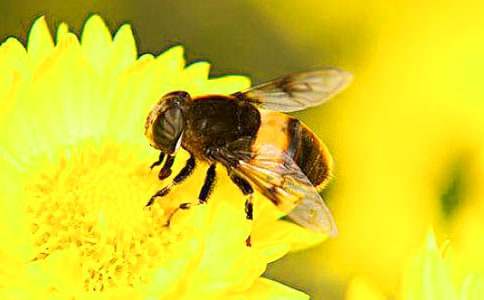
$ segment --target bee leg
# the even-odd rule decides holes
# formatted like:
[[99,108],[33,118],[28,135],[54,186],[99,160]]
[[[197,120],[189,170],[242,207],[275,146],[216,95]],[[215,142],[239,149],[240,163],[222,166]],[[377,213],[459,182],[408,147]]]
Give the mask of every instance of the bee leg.
[[236,174],[231,174],[230,176],[231,180],[235,183],[245,196],[248,196],[245,203],[245,207],[246,217],[249,221],[253,219],[253,204],[252,200],[254,191],[252,187],[249,182],[239,176],[235,175]]
[[160,180],[163,180],[170,176],[172,172],[171,167],[173,166],[174,162],[175,156],[171,155],[168,155],[166,160],[163,166],[160,170],[158,176]]
[[159,157],[159,159],[153,163],[152,164],[150,167],[150,169],[152,169],[157,166],[161,165],[161,164],[163,161],[165,154],[162,152],[160,152]]
[[[234,174],[230,174],[231,179],[238,187],[247,198],[245,203],[245,207],[246,219],[249,220],[253,220],[253,195],[254,191],[252,187],[249,182],[239,176],[238,176]],[[246,245],[251,248],[251,236],[249,235],[246,240]]]
[[204,183],[198,197],[200,205],[206,203],[211,193],[212,192],[216,177],[216,165],[215,163],[211,165],[207,171]]
[[177,209],[173,211],[169,218],[168,219],[166,226],[169,226],[171,219],[176,212],[181,209],[181,210],[185,210],[190,208],[195,205],[202,205],[206,203],[213,189],[214,184],[215,182],[216,174],[215,169],[216,171],[216,164],[212,164],[207,171],[204,183],[200,192],[199,197],[199,202],[195,204],[186,202],[185,203],[181,203]]
[[192,173],[196,165],[195,157],[191,154],[190,153],[190,158],[187,160],[185,165],[175,177],[170,185],[164,187],[152,196],[146,205],[147,206],[151,206],[154,202],[155,198],[159,197],[163,197],[169,193],[172,186],[180,183],[190,176]]
[[187,160],[185,165],[175,177],[173,180],[173,184],[178,184],[182,182],[192,174],[194,169],[196,165],[195,157],[190,152],[190,158]]

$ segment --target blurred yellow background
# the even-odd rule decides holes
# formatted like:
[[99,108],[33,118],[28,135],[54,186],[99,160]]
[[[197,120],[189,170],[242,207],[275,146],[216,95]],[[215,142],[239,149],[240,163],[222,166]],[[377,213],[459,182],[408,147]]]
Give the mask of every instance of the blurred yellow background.
[[113,30],[127,22],[132,24],[141,52],[159,53],[170,46],[180,44],[185,45],[188,61],[207,60],[211,62],[213,75],[233,73],[248,75],[257,83],[282,74],[330,65],[341,67],[354,73],[354,83],[348,90],[326,105],[297,114],[326,142],[335,159],[335,178],[324,194],[335,215],[340,232],[339,236],[313,249],[291,255],[271,266],[266,275],[305,291],[315,299],[344,299],[349,279],[356,277],[363,278],[389,298],[395,295],[403,266],[420,245],[430,227],[435,228],[439,242],[449,239],[454,249],[464,257],[462,272],[484,273],[484,124],[484,89],[482,71],[484,67],[484,2],[476,0],[464,1],[346,1],[328,0],[270,1],[147,1],[65,1],[51,0],[39,2],[2,0],[0,4],[0,40],[12,35],[25,39],[28,28],[36,17],[44,14],[53,29],[62,21],[72,24],[74,32],[79,32],[82,23],[91,13],[99,13]]

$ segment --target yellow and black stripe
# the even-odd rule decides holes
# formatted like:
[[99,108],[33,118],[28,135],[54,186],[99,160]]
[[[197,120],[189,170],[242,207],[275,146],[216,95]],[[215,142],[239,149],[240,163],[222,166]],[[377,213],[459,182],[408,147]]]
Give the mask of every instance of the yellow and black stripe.
[[326,185],[331,177],[331,173],[333,165],[333,160],[327,148],[321,140],[305,125],[300,121],[288,115],[278,112],[262,110],[260,110],[261,118],[261,124],[257,134],[253,145],[254,149],[268,143],[289,154],[289,155],[316,188],[321,189]]

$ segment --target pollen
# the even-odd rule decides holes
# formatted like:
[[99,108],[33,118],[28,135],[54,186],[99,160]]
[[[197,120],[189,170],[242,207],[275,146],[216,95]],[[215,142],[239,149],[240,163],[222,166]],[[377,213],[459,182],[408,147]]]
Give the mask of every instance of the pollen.
[[98,147],[88,143],[66,152],[49,164],[46,156],[34,158],[40,168],[34,165],[31,171],[31,181],[27,186],[28,194],[27,209],[31,217],[31,227],[36,253],[34,260],[41,260],[60,250],[74,248],[81,258],[83,284],[86,291],[98,291],[118,286],[136,286],[147,280],[154,268],[163,258],[173,238],[165,225],[166,219],[160,205],[155,205],[148,210],[144,206],[152,191],[156,188],[156,182],[149,179],[149,168],[131,151],[122,145]]

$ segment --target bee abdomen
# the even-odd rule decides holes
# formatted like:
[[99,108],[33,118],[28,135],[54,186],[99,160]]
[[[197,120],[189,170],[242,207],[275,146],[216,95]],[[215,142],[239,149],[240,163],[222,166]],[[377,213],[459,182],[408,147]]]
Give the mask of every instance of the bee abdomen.
[[332,163],[332,159],[326,147],[312,131],[298,120],[291,117],[288,121],[288,153],[303,172],[309,179],[314,186],[321,187],[325,185],[330,178]]

